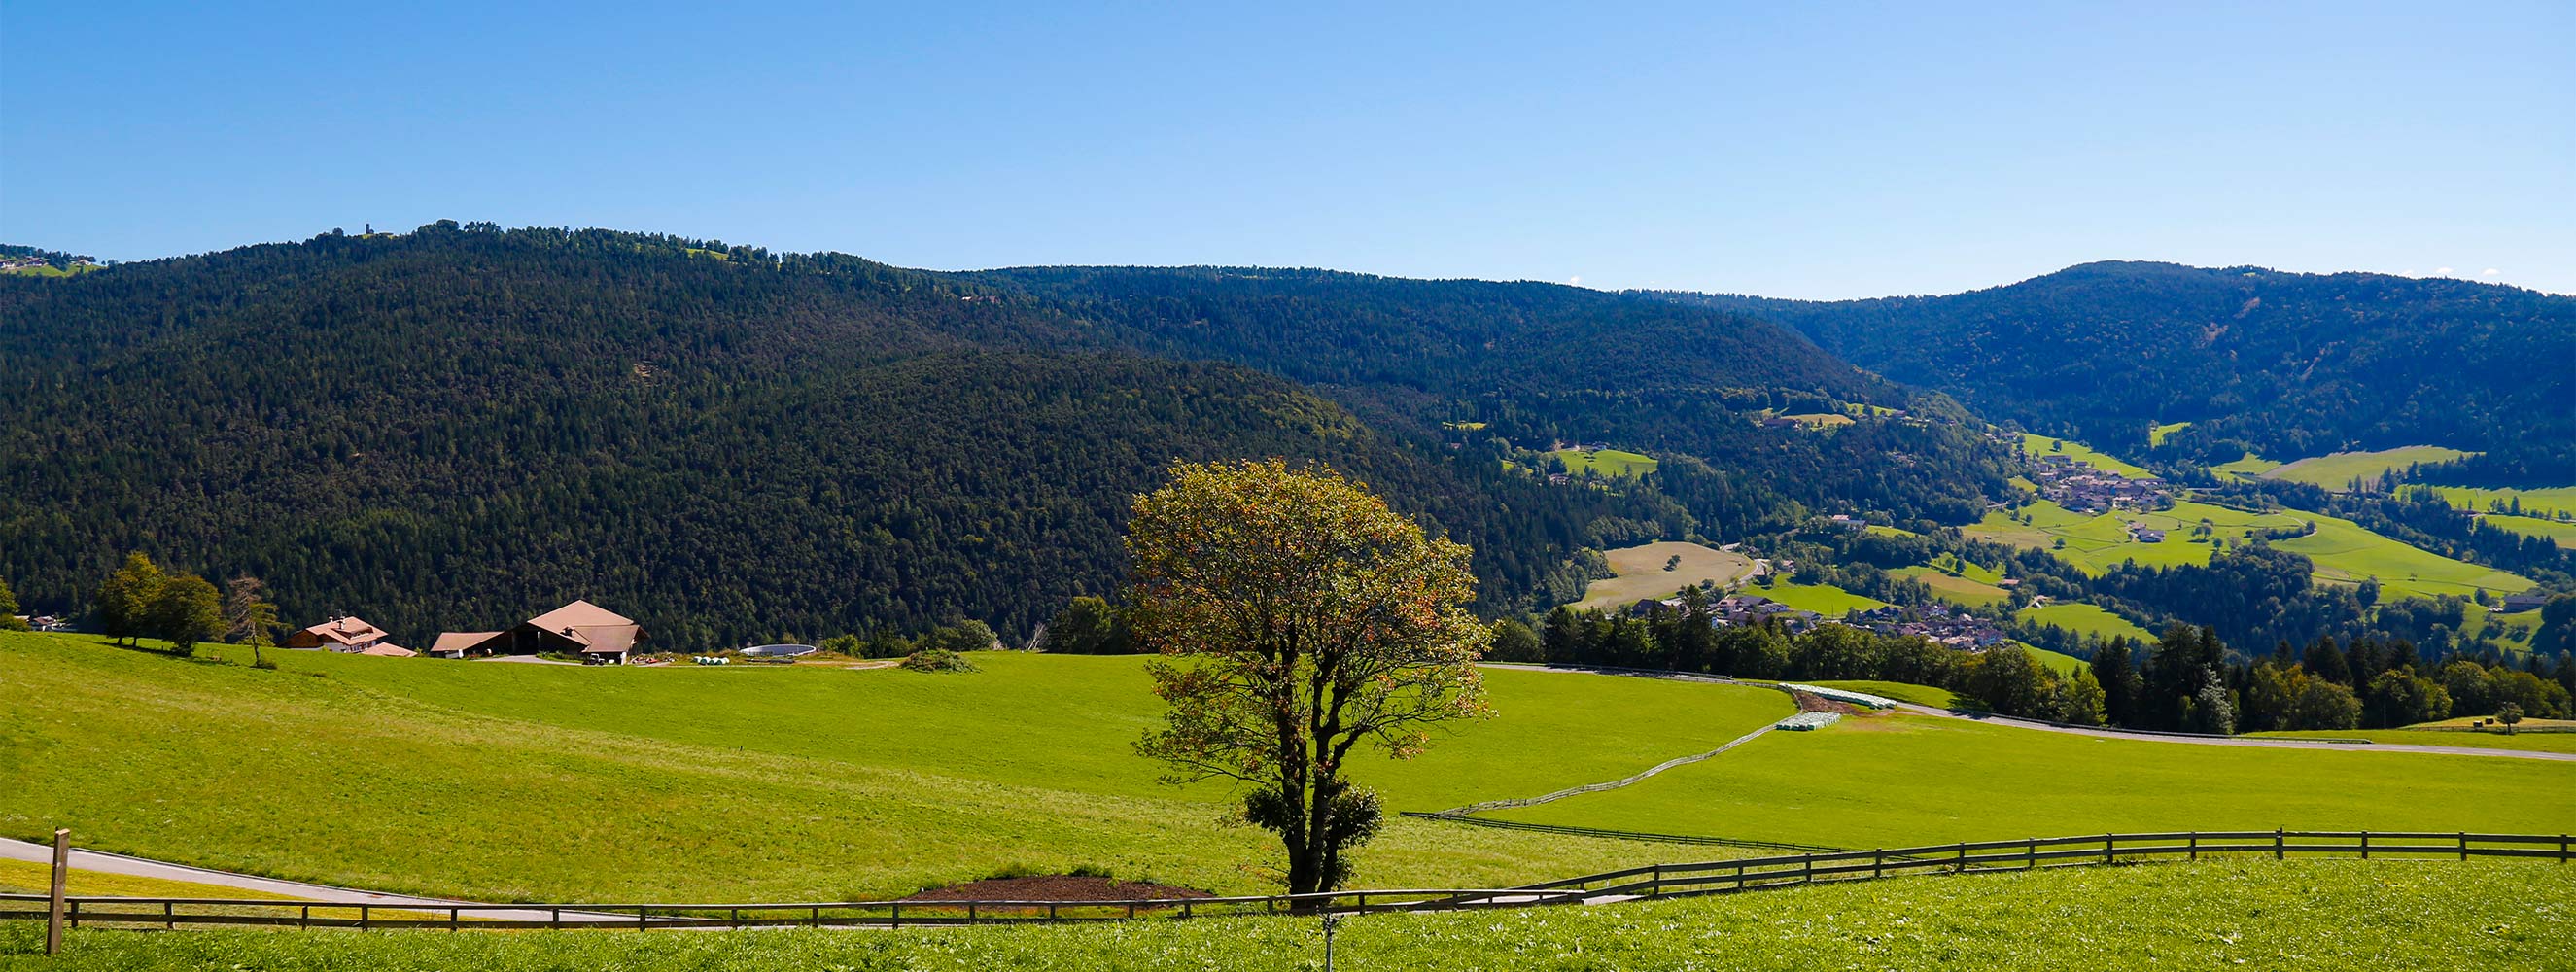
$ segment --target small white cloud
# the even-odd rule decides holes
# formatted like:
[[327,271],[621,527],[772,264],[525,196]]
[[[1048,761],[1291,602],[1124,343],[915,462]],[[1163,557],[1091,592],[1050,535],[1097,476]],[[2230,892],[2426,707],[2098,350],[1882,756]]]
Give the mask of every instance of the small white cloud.
[[1580,275],[1575,275],[1570,278],[1568,283],[1572,286],[1580,286],[1582,279]]
[[2493,277],[2499,275],[2499,270],[2495,268],[2486,268],[2478,275],[2484,277]]
[[2437,275],[2450,275],[2456,272],[2450,267],[2445,266],[2436,268],[2434,272]]

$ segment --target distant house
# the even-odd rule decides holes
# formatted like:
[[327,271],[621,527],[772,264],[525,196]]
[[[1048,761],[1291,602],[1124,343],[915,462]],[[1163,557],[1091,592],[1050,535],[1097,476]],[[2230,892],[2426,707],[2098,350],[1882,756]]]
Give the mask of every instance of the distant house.
[[577,656],[591,664],[622,664],[635,645],[647,639],[638,623],[583,600],[578,600],[501,632],[441,633],[431,652],[444,657],[487,657],[497,655],[565,654]]
[[417,653],[391,643],[387,632],[354,616],[348,617],[335,617],[325,622],[290,633],[282,640],[282,647],[303,650],[323,650],[391,657],[410,657]]
[[2514,613],[2538,609],[2544,606],[2549,596],[2545,594],[2513,594],[2504,597],[2498,610],[2502,613]]

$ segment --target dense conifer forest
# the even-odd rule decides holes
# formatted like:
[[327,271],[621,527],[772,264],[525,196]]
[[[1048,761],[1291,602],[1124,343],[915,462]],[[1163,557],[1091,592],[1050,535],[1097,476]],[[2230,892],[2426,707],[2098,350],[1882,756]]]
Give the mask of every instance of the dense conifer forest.
[[2105,262],[2082,265],[2020,283],[1954,295],[1815,303],[1729,295],[1665,294],[1668,299],[1757,315],[1794,327],[1850,361],[1896,380],[1952,392],[1993,421],[2014,420],[2043,433],[2071,436],[2119,454],[2147,456],[2154,424],[2191,422],[2162,440],[2160,455],[2206,464],[2229,463],[2249,451],[2281,461],[2345,450],[2438,445],[2490,454],[2452,478],[2464,485],[2570,485],[2576,478],[2576,308],[2576,298],[2470,281],[2357,273],[2310,275],[2249,268],[2205,269],[2158,263]]
[[[1481,610],[1494,616],[1572,599],[1596,570],[1585,549],[1794,523],[1809,506],[1887,507],[1963,520],[2008,472],[1976,435],[1940,422],[1876,420],[1832,434],[1759,428],[1759,408],[1905,402],[1907,395],[1758,320],[1549,285],[1423,282],[1295,272],[1201,300],[1197,272],[929,274],[838,255],[790,255],[696,239],[442,222],[405,235],[345,235],[119,266],[74,277],[0,279],[0,450],[0,568],[32,612],[79,613],[97,582],[131,550],[209,577],[262,576],[290,621],[355,612],[407,639],[505,625],[579,596],[639,618],[670,648],[986,621],[1014,644],[1077,593],[1114,593],[1126,505],[1174,460],[1275,455],[1333,463],[1477,550]],[[1558,434],[1675,451],[1671,465],[1644,479],[1552,484],[1525,460]],[[1173,290],[1138,307],[1074,287],[1102,275]],[[1858,474],[1891,447],[1916,456],[1900,475]]]

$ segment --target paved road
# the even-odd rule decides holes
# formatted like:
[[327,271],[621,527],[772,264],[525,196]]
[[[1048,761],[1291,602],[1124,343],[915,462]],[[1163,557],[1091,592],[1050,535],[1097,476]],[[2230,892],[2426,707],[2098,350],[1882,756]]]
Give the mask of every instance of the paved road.
[[[2072,727],[1987,714],[1956,712],[1939,708],[1899,702],[1900,709],[1913,714],[1997,724],[2043,731],[2115,739],[2186,744],[2360,752],[2431,754],[2576,762],[2576,753],[2571,753],[2464,746],[2438,746],[2386,743],[2340,743],[2293,739],[2250,737],[2208,737],[2129,732],[2116,729]],[[1659,678],[1771,688],[1767,683],[1745,683],[1719,676],[1638,670],[1574,668],[1510,663],[1487,663],[1489,667],[1517,670]]]
[[[373,892],[248,875],[76,848],[71,851],[70,866],[76,870],[174,880],[284,896],[307,901],[437,909],[474,902]],[[0,837],[0,859],[51,864],[52,846]],[[544,910],[516,909],[466,912],[469,919],[545,922],[553,918],[552,913]],[[633,920],[631,915],[565,911],[561,916],[568,920]]]

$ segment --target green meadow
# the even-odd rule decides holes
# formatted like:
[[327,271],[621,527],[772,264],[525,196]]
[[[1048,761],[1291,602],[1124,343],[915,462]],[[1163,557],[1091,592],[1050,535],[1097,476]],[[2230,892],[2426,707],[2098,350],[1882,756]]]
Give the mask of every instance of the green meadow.
[[2555,517],[2561,513],[2576,517],[2576,486],[2552,487],[2533,489],[2499,488],[2494,489],[2444,486],[2408,486],[2410,490],[2419,489],[2430,490],[2439,494],[2455,508],[2487,511],[2497,502],[2509,503],[2518,500],[2525,516]]
[[2249,451],[2240,459],[2210,467],[2214,473],[2239,479],[2248,479],[2257,478],[2279,467],[2281,463],[2263,458]]
[[2561,548],[2576,549],[2576,522],[2499,514],[2490,514],[2481,518],[2481,522],[2490,527],[2525,536],[2548,538]]
[[1855,419],[1848,414],[1834,413],[1802,413],[1781,415],[1780,417],[1794,421],[1809,429],[1823,429],[1855,424]]
[[2153,475],[2150,471],[2093,449],[2073,440],[2064,440],[2023,432],[2021,439],[2024,450],[2034,456],[2056,453],[2061,453],[2094,468],[2119,474],[2129,478],[2145,478]]
[[2157,639],[2155,634],[2119,615],[2092,604],[2071,602],[2061,602],[2037,607],[2025,607],[2016,613],[2016,617],[2028,622],[2059,627],[2084,635],[2092,635],[2106,640],[2123,635],[2137,641],[2151,642]]
[[[979,674],[934,675],[889,668],[593,668],[271,651],[277,671],[114,648],[86,636],[0,634],[0,767],[0,834],[33,838],[67,825],[87,847],[324,883],[495,900],[855,899],[897,894],[1017,868],[1062,871],[1084,866],[1231,893],[1270,889],[1275,853],[1262,831],[1219,825],[1233,794],[1223,786],[1168,787],[1130,744],[1160,716],[1137,657],[978,654]],[[1457,727],[1415,762],[1362,758],[1352,773],[1396,810],[1428,810],[1618,778],[1673,756],[1712,748],[1793,710],[1772,690],[1495,669],[1487,676],[1497,717]],[[1604,869],[1669,853],[1658,845],[1520,833],[1398,819],[1359,856],[1359,881],[1378,886],[1512,883]]]
[[2168,437],[2173,434],[2189,427],[2193,422],[2180,422],[2157,424],[2150,429],[2149,438],[2151,447],[2161,446]]
[[2344,490],[2353,479],[2374,480],[2387,471],[2404,469],[2410,465],[2439,463],[2475,454],[2438,446],[2410,446],[2378,451],[2336,453],[2324,456],[2305,458],[2276,467],[2262,474],[2266,478],[2280,479],[2306,483],[2337,491]]
[[[1839,969],[2043,970],[2142,967],[2189,972],[2395,972],[2432,969],[2565,969],[2576,869],[2542,861],[2230,860],[1884,879],[1635,904],[1368,916],[1342,921],[1333,942],[1337,968],[1423,972],[1602,972],[1606,970],[1727,970],[1779,972]],[[28,922],[0,924],[0,963],[70,972],[254,969],[276,972],[625,969],[685,969],[710,972],[828,969],[843,972],[979,972],[990,969],[1168,972],[1283,972],[1322,969],[1323,933],[1314,920],[1243,918],[1038,927],[976,927],[879,933],[803,930],[668,933],[519,931],[506,933],[197,931],[179,934],[75,931],[59,959],[38,960],[40,929]]]
[[[2023,525],[2002,511],[1990,512],[1981,523],[1962,531],[1972,536],[2051,552],[2096,576],[2127,560],[2152,567],[2207,563],[2215,550],[2213,538],[2239,544],[2267,529],[2299,529],[2312,522],[2318,526],[2314,534],[2272,542],[2275,547],[2304,555],[2315,561],[2315,579],[2321,583],[2356,583],[2376,577],[2386,597],[2470,596],[2477,589],[2508,593],[2530,589],[2532,581],[2509,573],[2448,558],[2375,534],[2348,520],[2302,511],[2251,513],[2187,500],[2159,512],[2116,511],[2090,516],[2073,513],[2045,500],[2024,507],[2032,522]],[[2163,542],[2147,543],[2133,539],[2127,527],[2131,522],[2167,532]],[[2206,518],[2215,533],[2211,538],[2194,537],[2193,530]]]
[[2576,828],[2576,762],[2402,753],[2238,747],[2081,736],[1926,716],[1887,714],[1845,720],[1815,732],[1773,732],[1708,761],[1681,766],[1630,786],[1492,814],[1505,819],[1639,831],[1741,837],[1856,848],[2089,833],[2264,829],[2481,830],[2555,834]]
[[1788,606],[1793,609],[1813,611],[1827,617],[1840,617],[1854,610],[1869,610],[1885,606],[1886,602],[1848,591],[1832,584],[1802,584],[1785,581],[1777,581],[1768,587],[1755,585],[1742,588],[1742,593],[1761,596]]
[[1583,600],[1571,606],[1577,609],[1599,609],[1619,607],[1640,599],[1671,597],[1677,590],[1707,581],[1724,588],[1749,575],[1754,566],[1750,557],[1693,543],[1665,541],[1608,551],[1604,557],[1618,576],[1591,582]]
[[2526,731],[2509,734],[2487,731],[2406,729],[2382,729],[2263,733],[2253,735],[2304,738],[2349,738],[2368,739],[2375,743],[2459,747],[2473,747],[2568,753],[2576,753],[2576,731]]
[[1598,472],[1602,476],[1635,476],[1654,472],[1659,466],[1658,460],[1642,454],[1613,449],[1596,450],[1560,450],[1550,454],[1564,463],[1568,472],[1579,475],[1588,471]]
[[1921,581],[1931,588],[1938,598],[1956,604],[1973,607],[2004,602],[2010,599],[2010,594],[1997,584],[2003,579],[1996,570],[1958,557],[1954,554],[1943,553],[1931,564],[1897,568],[1887,573]]

